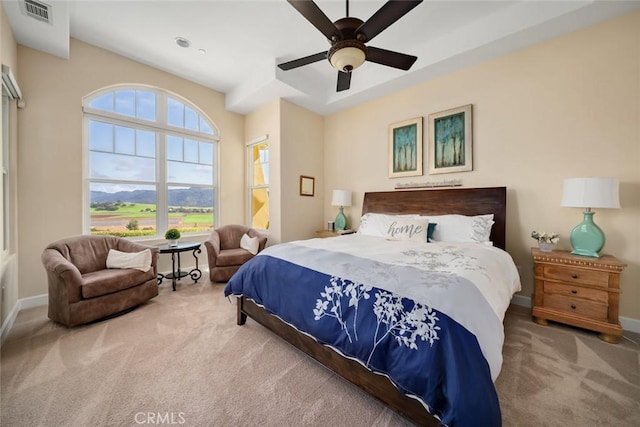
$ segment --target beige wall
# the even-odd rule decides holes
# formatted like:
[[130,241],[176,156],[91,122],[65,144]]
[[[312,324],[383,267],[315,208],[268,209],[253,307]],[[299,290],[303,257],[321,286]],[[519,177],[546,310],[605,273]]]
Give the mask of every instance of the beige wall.
[[[323,210],[323,194],[322,190],[323,172],[323,117],[285,100],[276,100],[246,115],[245,132],[247,143],[267,135],[270,145],[270,163],[269,167],[270,193],[270,224],[268,245],[289,241],[314,237],[314,231],[322,226]],[[315,178],[316,189],[314,197],[299,196],[299,175],[311,176]]]
[[[529,237],[532,230],[556,231],[561,234],[560,248],[570,249],[569,231],[583,219],[580,209],[560,207],[564,178],[586,176],[611,176],[619,178],[622,210],[596,209],[595,220],[608,236],[604,252],[613,254],[629,265],[622,275],[621,315],[640,320],[640,13],[636,13],[544,43],[408,89],[326,118],[324,140],[325,200],[332,188],[346,186],[355,192],[354,205],[348,211],[351,222],[358,224],[364,191],[392,190],[397,182],[441,181],[445,179],[461,179],[465,187],[507,186],[508,190],[507,225],[507,249],[521,268],[524,296],[530,296],[533,289],[530,247],[536,243]],[[426,118],[429,114],[473,103],[473,171],[399,179],[389,179],[387,173],[387,124],[419,116]],[[325,203],[326,217],[335,213]],[[424,164],[427,169],[427,154],[425,149]],[[425,144],[428,139],[425,125]]]
[[[324,218],[323,209],[326,204],[323,195],[323,165],[324,161],[323,144],[323,129],[324,121],[322,117],[283,99],[280,104],[281,108],[281,142],[282,146],[280,159],[281,163],[282,190],[281,195],[282,225],[282,241],[290,241],[315,237],[314,231],[323,228]],[[299,195],[299,183],[300,175],[315,177],[315,193],[313,197]]]
[[[10,140],[9,155],[9,219],[10,223],[9,230],[9,249],[0,253],[0,283],[1,287],[0,298],[0,322],[4,327],[7,317],[18,301],[18,273],[17,250],[18,246],[17,223],[17,113],[17,101],[9,101]],[[17,75],[17,47],[10,24],[3,8],[0,4],[0,56],[2,64],[9,66],[16,77]],[[4,189],[0,184],[0,225],[5,222],[3,205],[4,197]],[[4,228],[0,226],[0,242],[2,242]],[[3,153],[0,149],[0,166],[3,162]],[[4,131],[0,120],[0,132]],[[0,115],[3,109],[0,105]]]
[[[221,138],[219,146],[220,164],[220,224],[244,220],[244,178],[240,172],[244,167],[244,117],[225,110],[223,94],[76,40],[72,39],[69,61],[19,45],[18,50],[19,78],[27,107],[18,113],[20,142],[18,157],[19,189],[20,246],[19,251],[20,298],[47,293],[46,277],[40,261],[40,255],[47,244],[60,238],[82,233],[82,118],[81,101],[83,96],[100,88],[115,84],[128,83],[156,86],[179,94],[201,108],[214,122],[220,131]],[[160,270],[170,270],[168,259],[161,258]]]

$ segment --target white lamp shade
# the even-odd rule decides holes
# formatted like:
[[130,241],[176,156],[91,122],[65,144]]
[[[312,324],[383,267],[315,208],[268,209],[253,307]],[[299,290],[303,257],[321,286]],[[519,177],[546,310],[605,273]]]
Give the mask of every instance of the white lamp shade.
[[[344,47],[334,52],[330,58],[330,63],[337,69],[341,71],[349,71],[354,70],[362,65],[366,59],[366,55],[361,49],[354,47]],[[347,68],[351,66],[351,70]]]
[[619,179],[603,177],[589,177],[587,178],[573,178],[564,180],[564,188],[561,206],[566,207],[595,208],[620,208],[619,195]]
[[331,205],[334,206],[351,206],[351,191],[347,190],[333,190],[332,200]]

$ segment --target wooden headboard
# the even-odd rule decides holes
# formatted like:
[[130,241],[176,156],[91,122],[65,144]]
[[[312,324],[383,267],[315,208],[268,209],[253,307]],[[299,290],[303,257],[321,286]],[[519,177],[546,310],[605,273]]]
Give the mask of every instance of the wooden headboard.
[[364,195],[362,214],[370,212],[378,213],[401,214],[441,215],[446,214],[477,215],[493,213],[495,223],[492,228],[491,239],[494,245],[504,250],[506,245],[506,187],[493,187],[491,188],[467,188],[393,191],[377,192],[369,192]]

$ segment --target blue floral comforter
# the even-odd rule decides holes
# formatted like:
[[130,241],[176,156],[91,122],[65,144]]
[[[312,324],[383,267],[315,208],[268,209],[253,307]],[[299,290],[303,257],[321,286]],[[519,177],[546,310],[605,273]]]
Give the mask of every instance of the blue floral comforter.
[[357,360],[372,371],[386,375],[402,392],[420,400],[428,411],[449,426],[501,426],[501,415],[497,395],[493,382],[500,371],[503,336],[502,319],[511,297],[520,287],[517,271],[509,255],[500,249],[476,244],[443,244],[408,242],[390,242],[378,237],[352,235],[326,239],[314,239],[277,245],[268,248],[243,266],[230,280],[225,289],[225,295],[244,295],[294,327],[348,357]]

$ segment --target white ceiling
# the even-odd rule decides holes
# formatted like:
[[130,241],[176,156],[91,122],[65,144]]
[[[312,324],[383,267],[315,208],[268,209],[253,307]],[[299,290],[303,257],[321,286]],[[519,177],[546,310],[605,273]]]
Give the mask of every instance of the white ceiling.
[[[244,114],[277,97],[285,98],[320,114],[326,115],[435,77],[578,29],[640,8],[640,0],[609,1],[600,0],[590,1],[508,0],[488,1],[426,0],[367,44],[416,56],[418,60],[408,72],[367,62],[353,73],[349,91],[335,92],[337,72],[326,60],[289,71],[281,71],[276,64],[327,50],[329,45],[325,37],[285,0],[199,0],[93,0],[71,1],[45,0],[51,7],[51,25],[22,14],[20,3],[25,0],[2,0],[18,43],[64,58],[70,57],[69,37],[75,38],[193,81],[226,94],[226,107],[231,111]],[[350,0],[350,15],[365,20],[384,4],[384,0]],[[316,0],[317,4],[332,21],[345,17],[345,0]],[[184,37],[192,43],[188,49],[177,47],[175,37]]]

